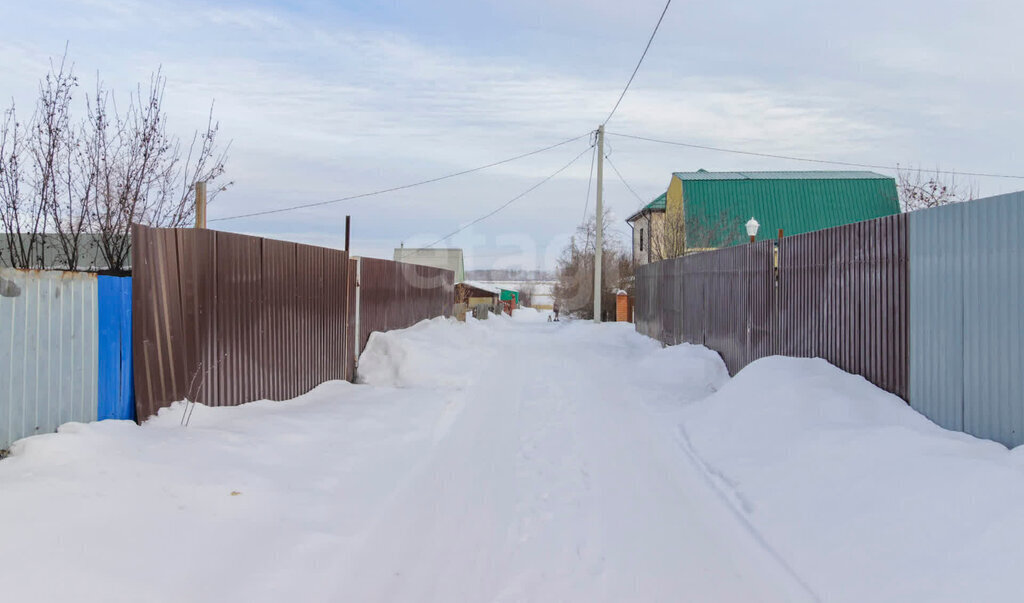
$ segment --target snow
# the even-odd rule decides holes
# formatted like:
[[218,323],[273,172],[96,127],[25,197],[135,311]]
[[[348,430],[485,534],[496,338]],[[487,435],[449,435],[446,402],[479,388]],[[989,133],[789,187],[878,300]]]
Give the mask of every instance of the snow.
[[360,361],[360,385],[332,381],[290,402],[257,402],[233,408],[194,406],[190,424],[180,425],[189,406],[181,402],[141,426],[117,421],[64,425],[58,433],[21,440],[0,464],[0,579],[6,601],[665,601],[798,601],[1017,600],[1024,533],[1024,453],[937,427],[892,396],[819,360],[772,357],[757,361],[730,379],[718,355],[700,346],[662,347],[623,324],[547,321],[548,313],[523,309],[485,321],[433,319],[401,331],[373,335]]
[[679,411],[683,433],[722,487],[737,503],[762,534],[823,599],[831,601],[997,601],[1020,600],[1020,568],[1024,558],[1024,457],[1021,449],[1010,451],[1000,444],[941,429],[895,397],[820,360],[770,357],[751,364],[712,396]]
[[461,281],[464,285],[497,295],[501,294],[501,288],[490,283],[475,281]]

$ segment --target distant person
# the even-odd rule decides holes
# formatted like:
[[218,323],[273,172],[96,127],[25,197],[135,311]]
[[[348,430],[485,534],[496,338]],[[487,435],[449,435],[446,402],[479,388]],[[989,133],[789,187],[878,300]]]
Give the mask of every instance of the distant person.
[[559,308],[558,304],[553,304],[554,321],[558,321],[559,319]]

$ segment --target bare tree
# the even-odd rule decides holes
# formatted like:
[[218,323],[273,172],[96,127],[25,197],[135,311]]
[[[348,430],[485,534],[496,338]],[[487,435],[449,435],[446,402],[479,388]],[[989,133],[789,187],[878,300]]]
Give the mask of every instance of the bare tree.
[[956,174],[944,174],[937,170],[933,172],[910,168],[906,169],[897,166],[897,181],[899,201],[903,212],[908,212],[976,199],[979,193],[978,188],[974,182],[964,183],[958,181]]
[[519,287],[519,295],[520,305],[523,307],[532,307],[535,287],[533,284],[524,284]]
[[108,266],[114,270],[124,269],[130,250],[130,229],[133,222],[163,227],[183,227],[194,218],[194,182],[208,182],[208,202],[233,183],[215,184],[224,174],[227,148],[220,152],[216,142],[220,124],[213,121],[212,105],[205,131],[195,133],[183,159],[180,138],[167,133],[163,103],[166,80],[159,71],[152,76],[148,90],[144,94],[141,85],[130,98],[126,112],[122,115],[108,108],[112,96],[98,83],[95,96],[89,104],[87,145],[90,150],[90,168],[95,171],[98,183],[90,204],[102,254]]
[[13,268],[31,268],[34,247],[37,242],[40,231],[44,229],[45,209],[42,202],[30,195],[26,196],[22,189],[23,175],[24,132],[17,118],[16,108],[13,102],[11,106],[3,112],[3,120],[0,124],[0,225],[4,230],[7,255],[7,260]]
[[27,127],[18,121],[14,103],[4,113],[0,128],[0,226],[6,234],[7,256],[12,267],[34,268],[44,256],[45,232],[53,227],[59,262],[70,270],[78,268],[84,232],[95,232],[104,261],[112,271],[126,268],[130,250],[130,227],[134,223],[165,227],[185,227],[194,217],[194,182],[207,181],[208,202],[233,183],[222,183],[228,146],[221,150],[217,143],[219,124],[214,121],[212,104],[205,129],[195,131],[186,149],[179,137],[168,132],[163,104],[166,79],[159,70],[152,75],[147,89],[139,85],[121,113],[113,97],[98,79],[94,97],[86,99],[87,115],[77,123],[71,117],[71,105],[78,81],[64,56],[41,81],[35,112]]
[[737,220],[731,218],[725,211],[716,216],[698,218],[691,216],[688,221],[680,210],[664,213],[656,226],[653,218],[650,228],[649,243],[653,261],[668,259],[695,252],[722,247],[736,243],[737,236],[735,232]]
[[[557,263],[556,280],[553,293],[557,304],[564,313],[584,318],[593,318],[594,284],[593,276],[596,247],[596,217],[592,216],[579,226],[569,245],[564,249]],[[602,267],[602,293],[606,296],[619,289],[628,289],[632,287],[632,261],[617,234],[609,229],[610,221],[606,210],[603,238]]]
[[86,202],[94,180],[80,169],[85,160],[80,142],[81,129],[73,125],[71,117],[71,104],[77,80],[65,56],[57,66],[51,65],[51,71],[40,84],[39,95],[31,140],[34,172],[37,178],[34,192],[43,202],[48,218],[47,222],[55,231],[57,263],[70,270],[78,269],[81,236],[87,225],[88,214]]

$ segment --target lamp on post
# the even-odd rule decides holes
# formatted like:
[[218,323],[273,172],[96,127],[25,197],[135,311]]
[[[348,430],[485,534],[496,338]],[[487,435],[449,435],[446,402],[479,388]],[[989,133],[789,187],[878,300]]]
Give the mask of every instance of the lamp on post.
[[749,241],[753,243],[759,228],[759,223],[752,217],[745,225],[746,231],[749,237]]

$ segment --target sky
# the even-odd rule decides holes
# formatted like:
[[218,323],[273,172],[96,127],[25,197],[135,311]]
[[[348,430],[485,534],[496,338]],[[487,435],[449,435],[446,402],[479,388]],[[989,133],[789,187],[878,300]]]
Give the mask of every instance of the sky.
[[[165,107],[171,129],[185,137],[204,125],[212,102],[223,142],[231,141],[227,177],[235,183],[209,206],[209,227],[335,247],[343,247],[345,215],[352,215],[352,253],[390,258],[394,247],[429,245],[494,210],[579,157],[574,164],[505,209],[437,244],[465,249],[467,269],[507,268],[550,269],[574,229],[594,203],[588,133],[604,121],[626,83],[665,3],[661,0],[405,1],[401,0],[325,1],[2,0],[0,15],[0,105],[32,106],[38,81],[66,48],[86,91],[97,76],[121,98],[160,67],[167,78]],[[827,166],[662,145],[615,136],[629,134],[711,146],[852,162],[1024,175],[1019,141],[1024,139],[1021,21],[1024,5],[1018,1],[864,1],[857,3],[786,0],[714,2],[674,0],[632,86],[607,128],[604,198],[618,236],[628,241],[627,216],[665,190],[673,171],[823,169]],[[579,140],[530,157],[460,177],[372,197],[261,217],[226,219],[236,215],[345,197],[416,182],[505,159],[581,135]],[[984,196],[1024,189],[1023,179],[961,178]]]

